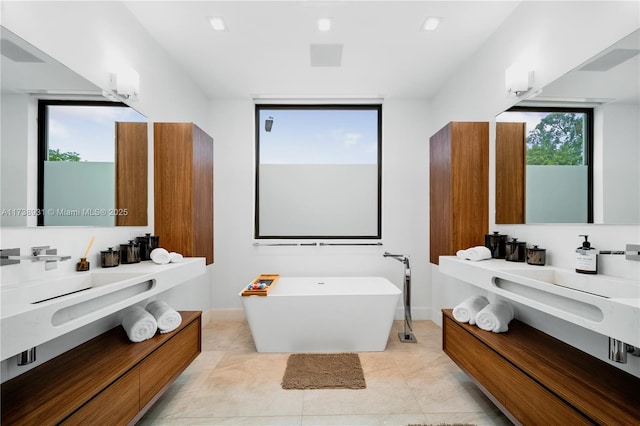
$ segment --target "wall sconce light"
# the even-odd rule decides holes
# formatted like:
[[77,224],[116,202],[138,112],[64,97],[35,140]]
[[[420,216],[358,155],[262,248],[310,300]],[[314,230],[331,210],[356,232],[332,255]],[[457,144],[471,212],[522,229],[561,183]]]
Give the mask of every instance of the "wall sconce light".
[[529,70],[520,64],[514,64],[505,70],[505,84],[507,92],[508,93],[513,96],[518,96],[529,90],[533,87],[533,71]]
[[273,124],[273,117],[270,116],[269,118],[265,120],[265,131],[267,132],[271,132]]
[[131,68],[123,68],[111,75],[112,87],[116,95],[124,99],[131,100],[137,98],[139,91],[139,76],[138,72]]

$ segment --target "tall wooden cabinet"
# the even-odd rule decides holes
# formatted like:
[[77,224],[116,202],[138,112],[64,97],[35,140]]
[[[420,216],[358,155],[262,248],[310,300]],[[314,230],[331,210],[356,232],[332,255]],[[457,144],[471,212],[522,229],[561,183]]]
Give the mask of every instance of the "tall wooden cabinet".
[[495,223],[500,224],[524,224],[526,219],[525,215],[526,211],[526,130],[525,123],[509,122],[496,122],[496,169],[495,173],[496,185],[496,203]]
[[488,122],[451,122],[430,137],[430,263],[439,264],[439,255],[454,255],[458,250],[484,244],[484,236],[488,231],[488,171],[489,133]]
[[154,123],[154,176],[155,234],[160,237],[160,246],[187,256],[206,257],[207,265],[213,262],[213,139],[193,123]]
[[115,122],[115,136],[116,152],[115,164],[116,182],[115,207],[120,211],[126,209],[127,214],[118,214],[115,219],[115,224],[119,226],[147,226],[147,181],[148,173],[147,169],[148,157],[147,153],[148,139],[147,122]]

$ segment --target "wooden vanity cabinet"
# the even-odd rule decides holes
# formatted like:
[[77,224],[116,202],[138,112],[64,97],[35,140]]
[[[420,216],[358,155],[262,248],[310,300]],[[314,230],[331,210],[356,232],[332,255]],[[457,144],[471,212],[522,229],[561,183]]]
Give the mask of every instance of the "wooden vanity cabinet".
[[179,328],[167,334],[157,334],[151,339],[137,343],[130,342],[123,328],[118,326],[73,349],[2,384],[1,416],[3,425],[120,425],[135,424],[172,383],[201,352],[201,312],[197,311],[180,312],[183,320]]
[[489,129],[488,122],[451,122],[430,137],[430,263],[439,264],[439,255],[455,255],[457,250],[464,249],[479,245],[484,245],[484,236],[488,231],[488,203]]
[[455,321],[450,308],[443,311],[443,350],[514,423],[526,425],[640,425],[640,407],[638,403],[638,390],[640,386],[640,379],[516,320],[511,321],[507,333],[495,333],[484,331],[477,327]]
[[159,236],[160,246],[170,251],[177,252],[190,257],[205,257],[207,265],[213,263],[213,139],[193,123],[154,123],[154,233]]

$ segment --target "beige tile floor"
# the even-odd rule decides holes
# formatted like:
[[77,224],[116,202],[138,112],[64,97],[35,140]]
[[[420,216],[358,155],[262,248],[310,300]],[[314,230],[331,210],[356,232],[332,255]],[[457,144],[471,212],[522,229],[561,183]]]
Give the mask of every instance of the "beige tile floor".
[[414,330],[418,343],[401,343],[396,335],[402,328],[402,322],[396,321],[391,331],[387,351],[359,353],[368,388],[359,390],[283,390],[280,385],[289,354],[257,353],[247,323],[239,321],[216,321],[203,330],[202,352],[198,357],[148,412],[139,425],[405,425],[409,424],[472,423],[478,425],[507,425],[511,424],[441,350],[441,329],[430,321],[414,321]]

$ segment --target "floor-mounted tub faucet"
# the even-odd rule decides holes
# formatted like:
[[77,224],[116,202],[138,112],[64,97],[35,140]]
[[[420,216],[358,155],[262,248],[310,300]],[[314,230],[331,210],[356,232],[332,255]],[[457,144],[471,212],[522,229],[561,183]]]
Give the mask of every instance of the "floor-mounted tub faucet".
[[411,271],[409,257],[408,255],[390,254],[392,253],[385,252],[382,256],[393,258],[403,263],[405,267],[404,274],[404,317],[405,315],[404,324],[404,331],[398,333],[400,341],[406,343],[416,343],[417,341],[412,331],[411,304]]

